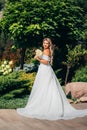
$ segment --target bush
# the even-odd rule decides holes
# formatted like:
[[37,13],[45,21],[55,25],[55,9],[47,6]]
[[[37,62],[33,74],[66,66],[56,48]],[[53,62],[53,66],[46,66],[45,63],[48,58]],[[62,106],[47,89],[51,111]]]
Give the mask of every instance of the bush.
[[29,91],[31,91],[35,78],[36,74],[36,72],[30,73],[28,73],[22,72],[20,79],[23,80],[29,80],[28,87]]
[[87,82],[87,64],[85,67],[81,67],[76,71],[75,75],[72,79],[72,82]]
[[[19,65],[20,64],[20,60],[21,54],[20,56],[21,52],[20,54],[21,50],[20,49],[16,49],[18,48],[13,44],[12,45],[11,41],[8,40],[6,45],[1,48],[0,49],[1,53],[2,51],[1,58],[2,62],[3,60],[12,61],[13,61],[14,65]],[[3,44],[3,43],[2,42],[2,44]]]
[[23,71],[19,71],[17,72],[13,72],[5,76],[0,76],[0,96],[6,99],[14,98],[23,96],[29,94],[32,88],[32,87],[34,80],[35,77],[35,73],[31,73],[29,75],[29,73],[27,74]]
[[0,68],[0,75],[6,75],[12,72],[14,64],[13,65],[13,61],[10,61],[4,60],[1,65]]
[[31,59],[33,59],[35,55],[35,52],[36,48],[34,47],[30,47],[26,49],[25,56],[25,63],[30,64],[31,62],[32,64]]

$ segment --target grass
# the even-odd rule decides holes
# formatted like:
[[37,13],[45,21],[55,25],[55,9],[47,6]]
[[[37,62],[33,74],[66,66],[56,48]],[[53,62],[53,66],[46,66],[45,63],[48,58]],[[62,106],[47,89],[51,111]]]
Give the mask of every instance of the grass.
[[22,107],[24,107],[26,104],[29,96],[27,94],[27,96],[19,98],[17,98],[7,99],[7,100],[3,98],[0,98],[0,109],[14,109]]

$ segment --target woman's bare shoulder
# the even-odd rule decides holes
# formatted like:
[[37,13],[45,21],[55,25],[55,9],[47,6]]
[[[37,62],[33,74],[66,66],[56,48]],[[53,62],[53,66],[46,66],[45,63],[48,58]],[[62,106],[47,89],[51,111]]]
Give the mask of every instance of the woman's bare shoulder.
[[49,49],[45,49],[47,50],[44,50],[43,54],[50,56],[51,54],[50,50]]

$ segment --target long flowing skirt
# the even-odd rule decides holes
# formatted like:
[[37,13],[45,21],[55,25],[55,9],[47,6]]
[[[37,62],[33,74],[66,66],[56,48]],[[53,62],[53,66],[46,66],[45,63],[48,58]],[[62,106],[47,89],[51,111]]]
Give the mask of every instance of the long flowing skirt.
[[24,107],[26,108],[18,108],[17,111],[20,115],[27,117],[41,119],[53,120],[64,119],[72,119],[78,117],[82,117],[86,115],[87,115],[87,109],[82,110],[78,110],[73,107],[72,106],[68,101],[64,92],[53,70],[50,64],[46,65],[45,65],[41,63],[39,66],[37,74],[33,85],[32,90],[30,95],[26,106]]

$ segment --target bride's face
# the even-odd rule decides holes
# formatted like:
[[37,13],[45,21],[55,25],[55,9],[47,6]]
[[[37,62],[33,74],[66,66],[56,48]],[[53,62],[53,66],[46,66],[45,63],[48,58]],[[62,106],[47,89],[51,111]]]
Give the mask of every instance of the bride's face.
[[48,41],[44,41],[43,44],[44,49],[48,49],[50,46],[49,42]]

